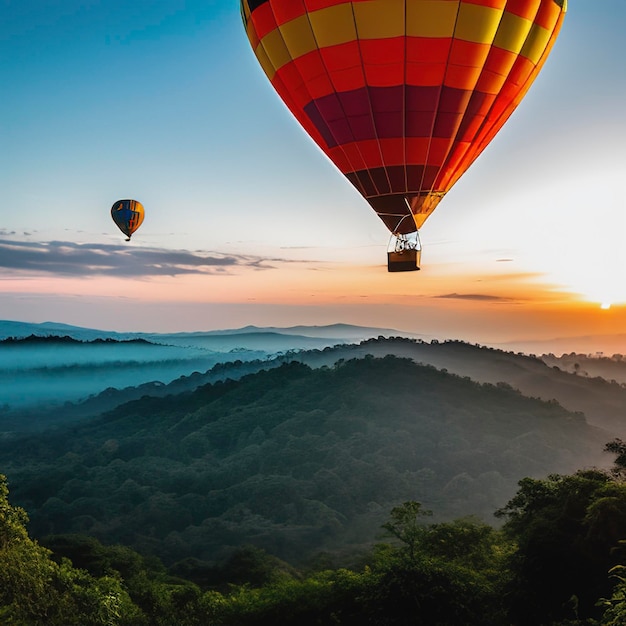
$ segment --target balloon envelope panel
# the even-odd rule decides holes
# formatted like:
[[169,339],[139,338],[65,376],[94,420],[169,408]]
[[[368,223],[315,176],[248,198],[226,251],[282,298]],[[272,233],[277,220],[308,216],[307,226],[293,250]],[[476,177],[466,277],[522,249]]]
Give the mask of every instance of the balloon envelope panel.
[[408,233],[419,229],[444,196],[488,144],[516,108],[540,70],[556,39],[568,4],[564,0],[240,0],[246,32],[258,60],[279,95],[310,136],[371,205],[391,232]]
[[111,208],[111,215],[113,220],[121,231],[130,239],[133,233],[137,230],[144,220],[144,207],[140,202],[131,199],[117,200]]

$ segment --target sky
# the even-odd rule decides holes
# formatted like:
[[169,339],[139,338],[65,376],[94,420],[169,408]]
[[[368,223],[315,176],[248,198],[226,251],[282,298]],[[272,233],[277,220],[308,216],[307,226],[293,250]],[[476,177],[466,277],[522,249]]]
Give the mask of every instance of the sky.
[[[486,344],[597,334],[599,351],[613,347],[599,336],[626,332],[626,212],[624,208],[626,59],[626,3],[622,0],[572,0],[556,47],[524,101],[484,153],[453,188],[421,230],[422,270],[389,274],[385,268],[389,233],[370,207],[297,124],[269,84],[253,54],[243,28],[237,0],[0,0],[0,319],[34,322],[52,321],[108,330],[164,332],[271,326],[358,324]],[[110,219],[110,206],[119,198],[138,198],[147,210],[144,224],[128,244]]]

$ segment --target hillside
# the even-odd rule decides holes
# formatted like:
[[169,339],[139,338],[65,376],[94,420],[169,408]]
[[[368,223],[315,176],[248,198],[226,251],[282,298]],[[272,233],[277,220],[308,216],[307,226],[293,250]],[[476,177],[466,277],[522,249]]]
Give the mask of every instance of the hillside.
[[163,398],[144,397],[101,416],[63,428],[0,443],[0,466],[8,476],[14,501],[29,512],[33,534],[80,532],[158,555],[170,563],[191,556],[211,561],[248,542],[295,563],[322,551],[350,551],[374,541],[391,507],[408,500],[419,500],[441,520],[474,513],[492,522],[492,511],[508,502],[522,477],[562,473],[607,461],[600,452],[610,435],[556,404],[526,397],[506,385],[483,385],[401,357],[365,358],[314,369],[296,362]]
[[[583,413],[590,424],[606,430],[609,438],[626,438],[626,360],[618,356],[607,358],[573,355],[535,357],[457,341],[429,342],[401,337],[380,337],[355,343],[327,346],[322,349],[290,350],[273,357],[267,352],[242,349],[228,353],[218,353],[187,347],[185,354],[162,360],[159,350],[181,350],[172,346],[154,345],[133,347],[130,343],[101,343],[95,363],[85,362],[74,367],[52,365],[51,358],[69,360],[68,354],[55,348],[46,358],[51,362],[47,369],[38,369],[38,374],[21,372],[4,376],[5,381],[14,381],[4,391],[5,396],[25,393],[24,388],[39,385],[53,393],[66,393],[67,387],[75,393],[87,382],[101,391],[80,402],[20,408],[19,412],[8,407],[0,411],[0,431],[31,431],[96,415],[143,396],[163,397],[193,390],[203,385],[279,366],[294,359],[315,368],[332,366],[339,361],[357,358],[392,355],[435,367],[483,383],[506,383],[527,396],[550,401],[555,400],[570,411]],[[12,364],[35,358],[25,353],[27,347],[13,356]],[[106,376],[115,373],[117,385]],[[181,370],[190,372],[181,376]]]
[[350,346],[339,346],[331,351],[298,355],[303,361],[315,366],[332,363],[341,358],[358,358],[369,354],[379,357],[390,355],[413,359],[416,363],[429,365],[483,383],[506,383],[527,396],[549,401],[555,400],[569,410],[583,413],[590,424],[605,429],[615,437],[626,438],[626,385],[619,383],[620,377],[626,377],[626,361],[615,357],[603,369],[611,378],[605,379],[598,376],[602,360],[579,357],[578,362],[583,364],[578,370],[572,366],[568,368],[568,361],[577,359],[572,356],[558,359],[551,355],[536,357],[457,341],[437,342],[427,342],[399,337],[381,338]]

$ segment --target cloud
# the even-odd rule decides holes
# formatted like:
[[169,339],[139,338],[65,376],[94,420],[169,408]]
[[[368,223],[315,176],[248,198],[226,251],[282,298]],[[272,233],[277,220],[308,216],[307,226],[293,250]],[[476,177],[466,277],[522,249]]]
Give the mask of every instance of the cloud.
[[[120,245],[66,242],[61,241],[39,242],[20,242],[0,239],[0,267],[17,273],[48,274],[77,277],[97,275],[101,276],[132,277],[192,274],[209,274],[224,273],[237,268],[272,269],[268,259],[242,255],[228,255],[212,252],[161,249]],[[277,258],[270,261],[282,261]]]
[[477,301],[488,302],[511,302],[516,300],[504,297],[485,294],[465,294],[451,293],[442,295],[434,296],[435,298],[446,299],[456,299]]

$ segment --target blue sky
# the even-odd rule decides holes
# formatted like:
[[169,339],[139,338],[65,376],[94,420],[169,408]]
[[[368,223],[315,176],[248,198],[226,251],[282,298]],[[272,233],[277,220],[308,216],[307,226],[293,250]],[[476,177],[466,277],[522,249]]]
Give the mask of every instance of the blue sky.
[[[223,309],[255,300],[261,307],[240,315],[212,318],[212,327],[271,321],[270,308],[276,324],[345,321],[381,323],[380,313],[368,317],[365,303],[356,315],[358,297],[383,306],[387,287],[390,307],[404,296],[430,298],[429,305],[456,294],[459,303],[530,298],[530,285],[542,300],[578,296],[596,304],[626,302],[621,241],[626,227],[622,183],[626,162],[625,100],[626,4],[621,0],[571,0],[563,31],[540,77],[503,130],[449,194],[422,230],[424,268],[421,273],[391,278],[384,268],[388,233],[375,214],[291,118],[256,62],[244,32],[236,0],[121,1],[117,0],[0,0],[0,146],[0,300],[3,318],[43,322],[41,302],[61,322],[107,325],[120,311],[145,310],[150,284],[157,295],[170,288],[183,303],[188,301],[181,283],[191,274],[210,282],[187,284],[187,289],[204,290],[204,302],[193,299],[199,315],[186,317],[185,325],[199,328],[212,306]],[[146,220],[129,248],[111,221],[109,211],[115,199],[138,198],[146,208]],[[340,285],[359,283],[349,313],[342,307]],[[306,299],[316,289],[318,308],[331,307],[316,317]],[[87,290],[66,281],[68,277],[93,281]],[[247,272],[256,285],[251,296],[243,278]],[[408,326],[408,315],[389,320]],[[290,300],[275,285],[285,282]],[[76,299],[82,298],[81,315],[76,314]],[[219,286],[208,280],[218,274]]]

